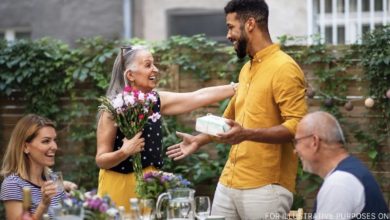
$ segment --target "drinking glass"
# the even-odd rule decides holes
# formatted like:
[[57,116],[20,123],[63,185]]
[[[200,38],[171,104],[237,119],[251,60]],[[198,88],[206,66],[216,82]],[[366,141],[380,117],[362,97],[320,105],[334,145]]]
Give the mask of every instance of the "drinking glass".
[[49,207],[49,212],[52,212],[54,217],[53,219],[56,220],[83,220],[84,218],[84,207],[83,209],[82,205],[77,205],[70,207],[64,205],[59,204],[59,205],[53,207]]
[[195,198],[195,215],[198,219],[203,220],[205,220],[210,214],[210,200],[208,196],[198,196],[196,197]]
[[47,177],[47,181],[48,180],[54,181],[53,182],[56,186],[57,187],[57,191],[60,192],[64,191],[63,179],[62,172],[60,171],[53,172],[55,171],[51,172],[49,172]]
[[147,220],[154,219],[155,209],[155,203],[153,199],[140,199],[139,202],[140,216],[141,214],[142,220]]

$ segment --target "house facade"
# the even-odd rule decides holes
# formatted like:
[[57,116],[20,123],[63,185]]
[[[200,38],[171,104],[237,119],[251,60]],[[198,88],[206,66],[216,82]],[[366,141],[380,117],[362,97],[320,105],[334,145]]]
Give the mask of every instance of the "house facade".
[[[85,0],[81,1],[77,0],[1,0],[0,5],[0,38],[11,40],[25,38],[35,39],[47,36],[60,39],[73,45],[78,38],[85,37],[102,36],[109,39],[116,39],[136,37],[152,41],[164,40],[173,35],[190,35],[202,33],[211,38],[222,42],[227,41],[225,37],[226,33],[225,17],[223,8],[229,0]],[[349,44],[359,42],[363,33],[390,22],[389,0],[267,0],[270,10],[269,27],[273,40],[277,42],[277,37],[284,35],[304,37],[302,43],[312,44],[316,36],[320,36],[323,42],[334,44]]]

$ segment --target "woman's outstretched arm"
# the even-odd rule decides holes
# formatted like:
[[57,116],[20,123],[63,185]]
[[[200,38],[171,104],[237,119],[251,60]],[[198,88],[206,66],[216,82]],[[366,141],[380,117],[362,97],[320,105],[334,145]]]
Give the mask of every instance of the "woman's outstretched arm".
[[189,112],[197,108],[205,106],[225,99],[234,96],[238,84],[229,84],[229,85],[206,87],[192,92],[179,93],[173,92],[167,92],[163,91],[159,92],[160,97],[161,101],[161,114],[166,115],[175,115]]

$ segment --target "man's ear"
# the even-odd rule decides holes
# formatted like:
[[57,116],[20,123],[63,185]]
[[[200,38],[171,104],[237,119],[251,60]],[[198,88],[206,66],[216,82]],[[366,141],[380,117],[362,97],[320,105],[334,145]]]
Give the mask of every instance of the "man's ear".
[[311,147],[313,147],[313,149],[316,153],[317,152],[320,150],[320,144],[321,140],[320,139],[317,135],[312,135],[314,136],[310,138],[313,138],[312,145]]
[[245,23],[245,27],[248,32],[250,32],[254,30],[256,26],[256,20],[252,17],[250,17]]

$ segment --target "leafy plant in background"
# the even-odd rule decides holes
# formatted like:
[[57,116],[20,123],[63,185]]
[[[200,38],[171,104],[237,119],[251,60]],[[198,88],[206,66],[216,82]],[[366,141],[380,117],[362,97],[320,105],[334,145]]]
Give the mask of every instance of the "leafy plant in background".
[[[389,88],[390,68],[390,29],[388,25],[382,28],[377,28],[374,32],[366,34],[362,45],[353,45],[343,48],[339,46],[336,51],[332,46],[327,46],[323,44],[318,44],[297,50],[297,47],[286,47],[287,51],[301,63],[313,65],[316,81],[316,85],[309,85],[307,96],[312,99],[315,94],[317,100],[322,100],[322,109],[331,113],[337,117],[342,123],[347,126],[359,143],[361,142],[360,151],[366,151],[368,156],[371,160],[373,165],[377,165],[379,161],[383,161],[390,156],[387,152],[381,153],[383,147],[385,147],[389,140],[390,103],[385,95]],[[348,123],[343,117],[340,107],[344,105],[345,110],[351,111],[353,108],[352,100],[348,100],[346,96],[347,88],[351,81],[362,81],[365,80],[370,81],[369,94],[362,94],[363,96],[375,97],[375,104],[373,109],[367,115],[373,123],[369,125],[369,130],[374,132],[367,133],[367,128],[362,129],[355,124]],[[305,194],[308,194],[316,190],[322,181],[315,176],[304,172],[300,169],[298,173],[298,181],[305,181],[310,183],[305,189]],[[347,73],[350,67],[363,65],[364,69],[364,76],[348,75]],[[284,41],[293,39],[285,37]]]
[[[313,45],[305,47],[284,47],[285,50],[300,63],[313,66],[314,85],[307,85],[307,96],[311,99],[316,95],[316,100],[320,100],[322,110],[326,111],[336,116],[341,121],[343,121],[343,117],[339,108],[346,100],[347,84],[353,80],[353,78],[347,75],[346,71],[349,65],[346,58],[349,56],[349,51],[337,50],[337,54],[329,45],[321,44],[318,40],[317,43]],[[304,206],[304,198],[318,189],[322,181],[318,176],[304,172],[300,163],[297,178],[298,186],[301,182],[306,184],[303,191],[294,195],[294,201],[293,208],[297,209]],[[284,40],[293,40],[293,38],[287,38]],[[306,75],[306,77],[312,77],[307,75]]]
[[359,129],[356,133],[355,137],[362,143],[364,148],[368,150],[368,155],[375,163],[382,159],[387,160],[389,157],[389,153],[383,153],[382,148],[389,144],[390,134],[390,98],[386,96],[386,92],[390,90],[390,26],[384,26],[366,34],[363,39],[363,42],[361,50],[361,61],[364,68],[364,77],[369,83],[369,96],[375,98],[375,104],[373,108],[375,112],[376,117],[372,117],[373,124],[369,125],[371,131],[373,131],[370,135]]
[[155,45],[153,49],[155,58],[158,64],[165,69],[169,66],[175,64],[180,67],[180,73],[191,74],[203,81],[211,80],[211,75],[218,74],[219,76],[228,78],[229,75],[236,73],[237,67],[236,60],[233,49],[217,42],[206,38],[202,33],[201,35],[195,35],[191,37],[173,36],[167,40]]
[[58,97],[65,93],[67,84],[64,83],[66,76],[65,72],[66,66],[71,65],[70,55],[70,51],[67,45],[59,41],[47,38],[43,38],[32,43],[26,40],[21,40],[6,47],[3,41],[0,53],[0,91],[6,93],[4,94],[11,97],[13,90],[20,92],[25,100],[26,108],[26,112],[32,112],[46,116],[50,118],[56,118],[60,113],[59,103],[62,101]]

